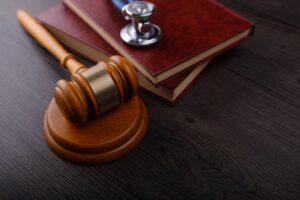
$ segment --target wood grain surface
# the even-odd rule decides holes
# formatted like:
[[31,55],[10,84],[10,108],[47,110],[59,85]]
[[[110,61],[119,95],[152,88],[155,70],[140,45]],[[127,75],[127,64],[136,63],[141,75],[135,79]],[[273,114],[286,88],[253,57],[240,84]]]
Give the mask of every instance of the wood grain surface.
[[300,0],[251,0],[219,0],[224,4],[257,23],[255,36],[250,40],[227,52],[217,58],[209,65],[196,85],[182,101],[174,108],[170,107],[156,98],[146,93],[141,94],[149,110],[150,123],[148,132],[142,143],[133,152],[117,161],[108,164],[90,167],[75,165],[61,159],[51,152],[43,138],[43,115],[52,97],[55,83],[61,78],[69,78],[68,73],[60,68],[58,62],[52,56],[25,33],[16,20],[15,13],[16,9],[23,8],[35,15],[60,1],[56,0],[13,0],[1,2],[0,11],[0,193],[0,199],[171,199],[293,199],[300,200],[300,39]]

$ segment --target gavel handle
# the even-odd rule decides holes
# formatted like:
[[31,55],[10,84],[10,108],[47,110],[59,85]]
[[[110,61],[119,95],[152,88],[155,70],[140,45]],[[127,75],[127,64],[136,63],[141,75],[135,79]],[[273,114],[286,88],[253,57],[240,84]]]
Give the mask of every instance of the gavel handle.
[[68,69],[68,70],[71,74],[76,73],[82,69],[86,68],[86,66],[76,60],[74,56],[66,51],[58,41],[43,27],[40,23],[24,10],[18,10],[16,13],[18,19],[21,25],[43,46],[50,52],[60,61],[62,66]]

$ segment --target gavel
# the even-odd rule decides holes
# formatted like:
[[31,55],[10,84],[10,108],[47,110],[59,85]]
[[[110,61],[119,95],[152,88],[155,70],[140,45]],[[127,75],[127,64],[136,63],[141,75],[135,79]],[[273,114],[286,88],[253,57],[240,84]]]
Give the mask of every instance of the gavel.
[[38,41],[60,61],[61,65],[71,73],[71,81],[59,80],[56,84],[54,91],[54,98],[61,112],[67,120],[75,124],[84,125],[90,119],[97,118],[103,113],[121,104],[130,98],[136,95],[138,91],[138,81],[136,73],[131,63],[124,58],[119,56],[112,56],[105,62],[100,62],[89,68],[77,60],[72,54],[68,53],[56,39],[35,19],[29,14],[22,10],[17,10],[17,17],[23,27]]

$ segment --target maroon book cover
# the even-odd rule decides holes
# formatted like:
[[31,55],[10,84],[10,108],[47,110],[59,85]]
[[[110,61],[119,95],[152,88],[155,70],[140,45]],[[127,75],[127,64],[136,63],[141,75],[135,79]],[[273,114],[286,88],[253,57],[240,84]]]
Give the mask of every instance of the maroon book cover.
[[192,65],[208,59],[216,55],[238,43],[252,34],[253,30],[254,24],[216,2],[211,0],[179,0],[173,1],[149,0],[157,6],[157,12],[151,19],[152,22],[159,25],[163,32],[163,39],[156,45],[143,49],[131,47],[124,43],[120,37],[120,30],[130,22],[126,21],[120,13],[109,0],[62,0],[66,5],[100,35],[121,54],[133,62],[138,71],[140,72],[152,82],[156,84],[183,71]]
[[[60,41],[65,45],[89,59],[96,62],[105,59],[110,56],[118,53],[99,36],[99,35],[72,12],[62,4],[59,4],[50,8],[41,14],[38,18],[56,37]],[[207,63],[203,64],[197,65],[192,69],[187,71],[181,75],[167,81],[161,87],[156,87],[149,81],[139,74],[140,83],[141,87],[162,98],[168,102],[174,104],[178,101],[197,78],[202,70],[206,65]]]

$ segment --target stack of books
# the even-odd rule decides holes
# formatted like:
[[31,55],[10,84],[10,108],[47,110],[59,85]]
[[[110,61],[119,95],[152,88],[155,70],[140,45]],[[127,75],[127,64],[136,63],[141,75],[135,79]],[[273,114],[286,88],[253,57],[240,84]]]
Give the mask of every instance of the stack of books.
[[38,18],[51,33],[55,35],[57,39],[67,47],[95,62],[107,59],[111,55],[119,54],[130,60],[134,65],[137,71],[141,87],[160,97],[170,103],[175,104],[183,95],[197,80],[201,72],[215,56],[238,44],[253,34],[254,28],[254,24],[230,10],[215,1],[209,0],[180,0],[172,1],[150,0],[157,6],[157,11],[151,21],[160,26],[163,32],[163,38],[159,43],[153,46],[145,48],[140,48],[130,47],[121,40],[120,35],[120,30],[129,22],[124,20],[122,14],[120,14],[109,0],[64,0],[63,3],[58,4],[41,14]]

